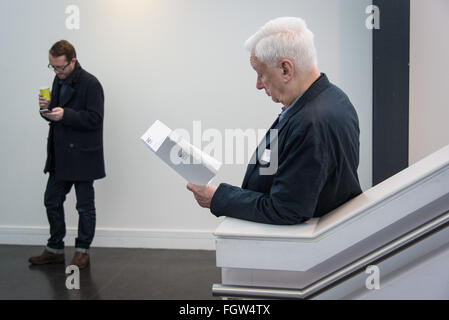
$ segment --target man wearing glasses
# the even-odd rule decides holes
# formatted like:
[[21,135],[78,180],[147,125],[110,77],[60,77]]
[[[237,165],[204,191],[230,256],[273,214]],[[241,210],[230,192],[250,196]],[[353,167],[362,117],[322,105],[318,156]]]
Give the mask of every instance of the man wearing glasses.
[[49,51],[49,68],[55,71],[55,76],[51,93],[51,100],[47,100],[39,94],[39,105],[41,109],[48,109],[51,111],[40,115],[49,122],[49,132],[47,150],[47,157],[44,172],[49,174],[44,200],[50,227],[50,236],[46,248],[40,256],[30,257],[29,262],[35,265],[65,262],[64,247],[63,241],[66,231],[63,204],[73,185],[75,189],[77,202],[76,207],[79,214],[78,235],[75,241],[75,252],[70,265],[75,265],[82,269],[89,265],[89,249],[95,233],[96,215],[93,181],[105,177],[103,146],[103,128],[104,98],[103,89],[99,81],[92,75],[84,70],[77,60],[75,48],[67,41],[62,40],[55,43]]

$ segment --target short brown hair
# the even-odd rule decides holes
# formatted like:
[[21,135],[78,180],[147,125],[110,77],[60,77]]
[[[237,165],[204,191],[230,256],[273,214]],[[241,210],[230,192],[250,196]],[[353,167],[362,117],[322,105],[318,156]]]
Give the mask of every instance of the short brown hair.
[[52,45],[54,46],[50,48],[49,52],[53,57],[57,57],[65,55],[67,63],[68,62],[69,62],[74,58],[76,58],[76,52],[74,47],[72,44],[65,40],[61,40]]

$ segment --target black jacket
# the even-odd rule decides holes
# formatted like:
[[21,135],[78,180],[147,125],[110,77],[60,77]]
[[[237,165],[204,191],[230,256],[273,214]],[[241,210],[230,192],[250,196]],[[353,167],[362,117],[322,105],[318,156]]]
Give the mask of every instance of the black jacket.
[[104,93],[100,82],[92,75],[83,69],[77,61],[76,67],[65,81],[69,86],[65,101],[59,101],[60,85],[56,76],[52,87],[50,108],[60,107],[64,109],[63,120],[56,122],[50,121],[47,149],[47,160],[43,173],[52,172],[58,180],[75,181],[87,181],[99,179],[105,177],[103,146]]
[[[320,217],[341,205],[361,192],[357,171],[359,160],[359,131],[358,118],[355,110],[345,93],[328,81],[327,76],[323,74],[315,82],[292,107],[278,127],[278,169],[273,175],[260,175],[260,168],[268,165],[258,162],[249,165],[241,188],[221,183],[212,199],[211,212],[217,216],[227,216],[257,222],[281,225],[298,224],[312,217]],[[263,150],[258,150],[259,155]]]

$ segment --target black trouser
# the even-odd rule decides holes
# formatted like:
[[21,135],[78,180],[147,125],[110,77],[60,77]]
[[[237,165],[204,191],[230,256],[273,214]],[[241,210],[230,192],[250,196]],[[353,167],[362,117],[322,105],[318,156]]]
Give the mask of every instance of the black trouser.
[[64,249],[64,244],[63,240],[66,234],[65,218],[63,205],[67,195],[70,191],[73,185],[75,185],[76,197],[77,201],[76,208],[79,214],[78,231],[78,236],[75,242],[75,248],[88,249],[94,237],[96,220],[96,215],[94,195],[93,181],[84,181],[80,182],[72,181],[61,181],[56,179],[54,175],[50,174],[45,193],[45,198],[44,202],[47,210],[47,215],[50,226],[50,237],[48,240],[47,247],[57,250]]

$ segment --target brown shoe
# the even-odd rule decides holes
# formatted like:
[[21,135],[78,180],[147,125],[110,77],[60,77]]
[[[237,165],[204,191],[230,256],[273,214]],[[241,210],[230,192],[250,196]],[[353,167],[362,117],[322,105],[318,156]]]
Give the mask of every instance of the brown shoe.
[[89,255],[88,253],[75,252],[70,264],[72,265],[76,265],[80,270],[86,268],[89,264],[90,260]]
[[50,252],[45,249],[41,255],[40,256],[36,256],[30,257],[28,261],[32,264],[34,265],[55,264],[64,263],[65,261],[65,255],[63,254],[55,254]]

